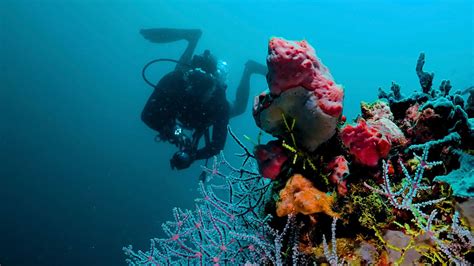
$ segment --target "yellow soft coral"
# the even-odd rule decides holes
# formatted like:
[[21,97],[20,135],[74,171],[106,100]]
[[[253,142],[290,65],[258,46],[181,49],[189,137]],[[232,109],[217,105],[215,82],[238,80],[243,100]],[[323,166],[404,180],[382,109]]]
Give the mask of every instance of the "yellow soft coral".
[[285,187],[280,192],[280,199],[277,203],[277,211],[276,209],[277,216],[282,217],[291,214],[301,213],[305,215],[308,215],[322,212],[333,217],[338,217],[337,213],[333,212],[331,208],[334,201],[333,197],[315,188],[310,181],[299,174],[294,174],[287,182]]

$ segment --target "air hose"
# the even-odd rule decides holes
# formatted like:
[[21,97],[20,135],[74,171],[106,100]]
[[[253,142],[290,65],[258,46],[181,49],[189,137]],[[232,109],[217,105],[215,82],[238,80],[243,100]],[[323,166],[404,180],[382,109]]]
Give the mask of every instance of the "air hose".
[[160,62],[174,62],[174,63],[186,66],[190,66],[188,64],[182,63],[177,60],[173,59],[163,58],[158,58],[160,59],[155,59],[150,61],[146,64],[144,66],[142,70],[142,77],[147,84],[154,88],[155,88],[155,85],[151,82],[150,82],[146,76],[146,71],[149,66],[155,63]]

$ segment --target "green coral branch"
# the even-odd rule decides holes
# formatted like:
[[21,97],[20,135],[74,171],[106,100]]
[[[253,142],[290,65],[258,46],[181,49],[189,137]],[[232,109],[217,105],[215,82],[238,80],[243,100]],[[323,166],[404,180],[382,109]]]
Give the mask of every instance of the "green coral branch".
[[293,130],[296,124],[296,119],[293,118],[290,125],[284,113],[282,113],[282,117],[284,122],[287,133],[289,133],[291,139],[292,145],[288,144],[285,140],[283,141],[282,146],[293,154],[292,164],[295,165],[298,159],[299,158],[303,158],[303,163],[302,167],[305,171],[307,163],[311,168],[312,170],[317,171],[317,168],[313,162],[310,158],[305,152],[298,149],[295,136]]

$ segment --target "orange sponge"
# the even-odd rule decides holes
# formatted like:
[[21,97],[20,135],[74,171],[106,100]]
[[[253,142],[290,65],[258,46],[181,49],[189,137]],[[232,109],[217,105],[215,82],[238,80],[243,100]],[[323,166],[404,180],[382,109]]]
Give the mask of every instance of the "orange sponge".
[[311,182],[299,174],[294,174],[287,182],[285,188],[280,191],[280,199],[277,203],[277,211],[276,209],[277,216],[282,217],[291,214],[301,213],[307,215],[324,212],[326,214],[333,217],[339,217],[331,208],[334,200],[332,196],[320,191],[313,186]]

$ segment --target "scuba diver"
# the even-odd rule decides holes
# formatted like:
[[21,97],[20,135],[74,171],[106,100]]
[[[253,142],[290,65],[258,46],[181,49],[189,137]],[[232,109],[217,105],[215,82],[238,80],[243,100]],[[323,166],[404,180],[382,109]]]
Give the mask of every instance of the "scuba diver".
[[[154,28],[140,30],[144,38],[154,43],[167,43],[186,39],[188,45],[179,60],[167,59],[158,59],[150,61],[142,70],[142,75],[144,79],[154,90],[147,102],[141,115],[142,121],[149,127],[159,133],[154,140],[168,142],[177,146],[179,150],[171,157],[170,164],[172,169],[187,169],[194,161],[205,159],[207,165],[207,159],[219,153],[224,147],[227,135],[227,128],[229,119],[244,113],[248,102],[250,86],[250,78],[252,74],[260,74],[265,76],[267,72],[266,66],[251,60],[247,61],[236,94],[235,102],[231,104],[226,100],[226,63],[219,60],[206,49],[203,54],[192,56],[202,33],[199,29],[184,29]],[[176,62],[175,70],[167,74],[155,85],[146,78],[145,71],[151,64],[162,61]],[[199,148],[200,140],[204,135],[204,147]],[[190,137],[185,131],[192,132]],[[209,131],[212,126],[212,137]]]

